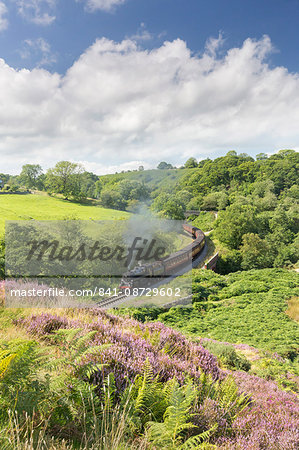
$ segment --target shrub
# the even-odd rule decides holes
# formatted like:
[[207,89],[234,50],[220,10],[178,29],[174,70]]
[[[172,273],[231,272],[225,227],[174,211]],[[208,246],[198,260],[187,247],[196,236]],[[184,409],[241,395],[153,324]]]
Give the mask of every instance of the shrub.
[[201,342],[203,346],[220,359],[224,366],[230,369],[249,371],[251,367],[251,363],[245,356],[238,354],[233,346],[228,344],[218,343],[207,340],[202,339]]

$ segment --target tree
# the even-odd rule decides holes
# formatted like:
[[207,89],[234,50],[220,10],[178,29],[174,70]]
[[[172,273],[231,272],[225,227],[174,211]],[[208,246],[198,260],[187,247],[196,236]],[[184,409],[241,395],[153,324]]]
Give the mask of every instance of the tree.
[[67,199],[71,196],[76,197],[81,191],[80,181],[80,176],[84,170],[80,164],[72,163],[68,161],[62,161],[57,163],[53,169],[49,169],[47,173],[46,180],[46,185],[49,191],[53,193],[59,193],[63,194],[64,198]]
[[125,180],[120,181],[116,187],[115,187],[120,193],[124,200],[139,200],[143,201],[147,199],[149,196],[149,191],[145,184],[140,182],[136,180],[129,180],[125,179]]
[[226,157],[235,156],[237,156],[237,152],[234,150],[230,150],[232,151],[228,151],[226,155]]
[[203,198],[201,195],[199,195],[191,199],[187,205],[186,209],[189,210],[198,210],[200,209],[202,204]]
[[282,158],[286,158],[296,153],[296,151],[292,149],[282,149],[278,151],[278,155],[284,157]]
[[260,153],[256,155],[256,159],[257,161],[262,160],[266,160],[268,157],[266,153]]
[[250,161],[243,162],[237,166],[230,168],[229,173],[231,178],[236,181],[241,183],[242,182],[250,182],[254,181],[255,177],[255,164],[253,160],[252,161],[248,160]]
[[244,160],[250,161],[254,161],[254,158],[253,158],[246,153],[244,152],[243,152],[239,154],[238,157],[239,158],[246,159]]
[[270,211],[275,209],[277,205],[277,199],[274,193],[269,191],[261,198],[257,198],[256,202],[255,200],[255,205],[262,211]]
[[182,205],[179,201],[174,198],[170,198],[166,203],[164,206],[163,212],[163,216],[172,219],[176,220],[180,220],[184,219],[184,209]]
[[0,173],[0,188],[1,190],[8,181],[10,177],[10,175],[8,174]]
[[251,184],[250,189],[251,187],[251,191],[254,195],[259,197],[262,198],[269,192],[274,192],[274,184],[272,180],[268,179],[265,179],[261,181],[255,181],[257,182]]
[[144,171],[144,166],[140,165],[142,166],[139,166],[138,171]]
[[127,202],[122,196],[116,189],[106,188],[102,190],[100,197],[100,201],[103,206],[109,208],[117,209],[121,210],[125,210],[127,205]]
[[40,165],[38,164],[27,164],[22,166],[22,170],[20,176],[20,182],[24,184],[27,189],[35,188],[40,187],[39,179],[42,174],[42,169]]
[[243,236],[243,242],[240,248],[240,252],[242,256],[242,260],[241,267],[246,270],[255,269],[260,269],[270,267],[273,263],[273,256],[270,248],[267,242],[259,237],[257,234],[252,233],[248,233]]
[[256,214],[256,209],[249,204],[234,203],[221,212],[218,219],[215,224],[216,234],[219,240],[232,249],[238,249],[242,243],[243,234],[254,233],[257,231]]
[[157,167],[157,169],[163,170],[168,169],[173,169],[173,166],[169,163],[165,163],[167,162],[163,161],[159,163]]
[[154,200],[151,206],[151,209],[158,212],[162,211],[165,205],[169,198],[169,194],[165,192],[161,192]]
[[177,196],[163,192],[157,196],[152,204],[151,209],[160,212],[160,216],[178,220],[184,219],[184,212],[185,208],[183,203]]
[[203,200],[202,205],[202,209],[205,210],[218,210],[225,209],[225,206],[226,208],[228,202],[228,198],[227,194],[223,191],[218,191],[220,192],[212,192],[206,195]]
[[185,163],[185,168],[193,168],[198,167],[198,163],[196,159],[194,157],[190,157]]
[[99,198],[102,190],[103,188],[102,182],[101,179],[98,179],[95,183],[95,187],[94,192],[95,198]]
[[189,191],[185,190],[179,190],[181,191],[177,192],[176,197],[178,201],[182,206],[183,204],[184,209],[188,208],[187,207],[188,202],[189,203],[193,196],[192,195]]
[[84,198],[96,198],[98,194],[97,190],[96,189],[96,184],[98,180],[98,176],[90,172],[86,171],[79,175],[80,187],[80,196]]
[[217,267],[217,272],[221,274],[229,274],[229,273],[241,270],[241,264],[242,258],[241,254],[239,250],[229,250],[224,253],[219,255],[219,260],[218,258],[216,269]]

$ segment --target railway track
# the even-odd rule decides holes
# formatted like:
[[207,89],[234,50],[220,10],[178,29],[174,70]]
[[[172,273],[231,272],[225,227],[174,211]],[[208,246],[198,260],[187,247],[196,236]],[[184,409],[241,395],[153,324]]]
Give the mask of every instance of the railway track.
[[108,298],[104,299],[103,299],[97,302],[96,303],[97,307],[102,308],[112,307],[112,305],[117,305],[119,301],[120,301],[125,298],[127,299],[130,298],[123,294],[124,295],[112,296]]
[[[127,300],[135,297],[133,296],[128,296],[124,294],[119,295],[115,295],[107,298],[103,298],[95,303],[97,308],[108,308],[115,307]],[[151,285],[151,288],[157,287],[162,284],[167,283],[178,276],[182,275],[187,271],[185,270],[190,270],[190,266],[184,262],[181,266],[179,265],[176,269],[175,274],[169,274],[166,281],[165,278]],[[198,253],[193,256],[193,249],[192,252],[192,267],[196,267],[205,257],[207,252],[207,246],[205,241],[203,232],[195,227],[196,230],[201,233],[200,237],[203,241],[203,248],[202,246],[198,255]],[[194,245],[195,239],[192,244],[189,245],[183,249],[169,256],[168,259],[179,253],[183,251],[190,252],[190,246]],[[189,224],[184,225],[184,229],[190,233],[194,235],[194,231]],[[191,231],[187,229],[188,226],[191,230]],[[186,300],[186,298],[180,300]]]
[[[118,306],[121,302],[122,304],[124,300],[127,300],[131,298],[135,298],[132,296],[127,296],[123,294],[121,295],[116,295],[106,298],[100,300],[96,302],[95,303],[97,308],[109,308]],[[206,256],[207,252],[207,246],[206,244],[202,252],[193,262],[193,267],[197,267],[200,263],[202,263]],[[179,271],[178,270],[177,276],[181,276],[185,273],[185,269],[184,268]],[[159,287],[159,285],[164,283],[165,281],[166,280],[161,280],[160,282],[153,285],[150,287]],[[172,280],[176,276],[170,276],[168,280],[168,282]],[[187,299],[188,298],[184,298],[180,300],[183,301]],[[166,303],[164,306],[167,307]],[[189,270],[189,265],[188,268]]]

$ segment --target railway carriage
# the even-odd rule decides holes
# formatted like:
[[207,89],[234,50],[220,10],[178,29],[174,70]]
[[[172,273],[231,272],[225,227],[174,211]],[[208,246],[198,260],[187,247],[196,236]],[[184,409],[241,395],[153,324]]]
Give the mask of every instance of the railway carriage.
[[119,289],[123,290],[127,288],[144,287],[153,283],[153,277],[157,278],[161,276],[169,276],[174,270],[192,260],[201,252],[205,244],[205,234],[198,228],[187,223],[183,225],[183,229],[194,237],[194,241],[184,248],[166,257],[165,259],[148,264],[137,266],[134,269],[130,270],[124,274],[120,284]]

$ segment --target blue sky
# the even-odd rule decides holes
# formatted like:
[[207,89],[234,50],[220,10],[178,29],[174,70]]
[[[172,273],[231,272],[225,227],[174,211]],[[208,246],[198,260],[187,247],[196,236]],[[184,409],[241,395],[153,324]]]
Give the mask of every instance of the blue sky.
[[299,40],[299,0],[187,0],[0,0],[0,56],[3,60],[0,70],[0,171],[16,172],[26,162],[40,162],[46,169],[62,158],[81,162],[88,169],[100,173],[133,168],[141,164],[154,168],[161,158],[178,165],[191,155],[200,158],[218,156],[233,148],[254,155],[262,150],[271,153],[280,148],[299,148],[299,60],[298,56]]
[[[26,58],[21,56],[28,40],[33,41],[42,37],[49,45],[56,62],[52,61],[42,64],[49,70],[64,73],[81,54],[98,38],[103,36],[118,41],[137,34],[145,30],[151,35],[151,39],[143,41],[143,46],[150,49],[166,40],[183,39],[193,52],[202,52],[206,41],[210,36],[217,37],[220,32],[226,40],[223,50],[235,46],[240,46],[247,37],[259,39],[265,34],[269,35],[276,50],[271,56],[270,63],[287,67],[291,71],[299,71],[299,59],[298,55],[299,41],[298,25],[299,21],[299,0],[208,0],[128,0],[118,6],[111,7],[109,11],[101,9],[101,0],[97,9],[88,9],[86,0],[34,0],[23,0],[28,6],[24,13],[20,12],[22,1],[14,0],[4,0],[7,10],[5,17],[8,21],[7,28],[0,34],[1,56],[7,63],[16,68],[31,68],[40,63],[39,54],[33,51],[27,53]],[[39,23],[34,22],[35,13],[33,5],[40,5],[39,15],[49,14],[50,18]],[[29,8],[31,2],[33,7]]]

